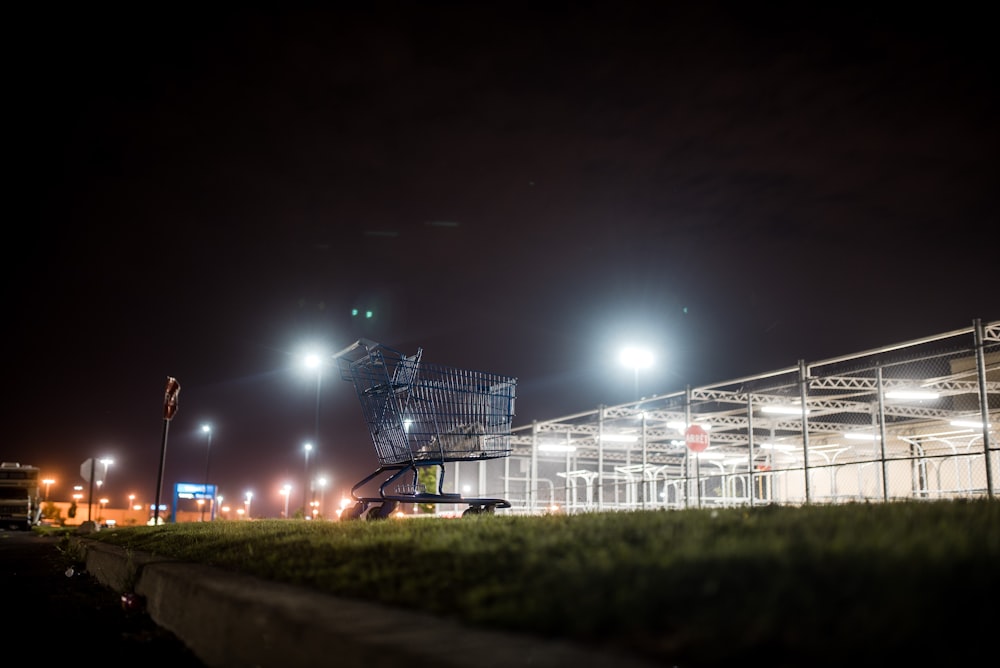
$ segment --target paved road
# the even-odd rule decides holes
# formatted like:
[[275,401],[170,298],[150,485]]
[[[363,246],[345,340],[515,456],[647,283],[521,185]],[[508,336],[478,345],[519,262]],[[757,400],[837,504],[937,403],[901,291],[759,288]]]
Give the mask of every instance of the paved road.
[[175,636],[159,627],[144,612],[127,610],[122,606],[121,596],[78,569],[67,571],[71,561],[59,548],[60,538],[40,536],[32,532],[0,530],[0,599],[3,603],[7,645],[25,651],[24,657],[34,665],[54,665],[65,660],[76,666],[93,659],[106,668],[121,666],[148,668],[203,668],[204,664]]

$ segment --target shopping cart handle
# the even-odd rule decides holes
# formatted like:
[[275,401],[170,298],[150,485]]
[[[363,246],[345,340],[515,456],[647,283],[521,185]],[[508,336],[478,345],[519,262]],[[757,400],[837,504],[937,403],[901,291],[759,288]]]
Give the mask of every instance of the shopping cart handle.
[[333,355],[333,359],[336,359],[353,351],[362,346],[369,350],[380,345],[378,343],[365,338],[361,338],[354,343]]

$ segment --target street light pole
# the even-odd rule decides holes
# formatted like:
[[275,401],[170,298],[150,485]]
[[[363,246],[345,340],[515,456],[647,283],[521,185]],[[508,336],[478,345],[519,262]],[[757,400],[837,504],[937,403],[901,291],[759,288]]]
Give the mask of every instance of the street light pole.
[[328,482],[326,478],[321,476],[316,481],[320,488],[320,500],[318,508],[318,516],[323,517],[324,511],[324,506],[325,488]]
[[250,518],[250,507],[252,496],[252,492],[247,491],[245,495],[245,516],[248,521]]
[[[309,353],[304,358],[303,362],[306,368],[315,371],[316,377],[316,387],[315,402],[313,443],[317,449],[320,447],[320,416],[321,396],[322,378],[324,362],[322,354],[316,353]],[[304,515],[308,516],[307,495],[307,485],[303,485],[303,505]],[[307,443],[306,462],[306,483],[308,483],[308,450],[313,447]]]
[[103,485],[105,485],[109,472],[109,467],[114,464],[114,460],[106,457],[98,461],[104,466],[102,479],[98,483],[99,488]]
[[49,499],[49,492],[50,486],[56,481],[52,479],[44,479],[42,481],[45,486],[45,495],[44,500],[47,502]]
[[[205,424],[200,428],[207,436],[207,448],[203,495],[208,495],[208,486],[210,461],[210,457],[212,437],[212,429],[210,425]],[[204,499],[205,501],[201,507],[201,517],[200,521],[204,522],[205,508],[208,499]]]
[[281,491],[285,498],[284,503],[284,518],[288,519],[289,498],[291,489],[291,484],[285,484]]
[[322,369],[322,362],[316,365],[316,398],[315,413],[314,436],[314,441],[317,448],[319,447],[320,421],[320,401],[321,391]]
[[305,461],[305,467],[303,485],[303,509],[304,517],[308,516],[307,488],[309,487],[309,454],[313,448],[313,443],[304,443]]

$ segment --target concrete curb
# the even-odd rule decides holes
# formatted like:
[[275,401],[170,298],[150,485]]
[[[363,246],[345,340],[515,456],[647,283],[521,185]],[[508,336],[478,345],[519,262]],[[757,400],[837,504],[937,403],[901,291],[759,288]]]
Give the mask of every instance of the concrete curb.
[[443,667],[509,668],[513,666],[595,668],[648,668],[655,664],[589,648],[507,632],[494,632],[466,627],[456,621],[382,605],[324,595],[304,588],[266,581],[199,564],[186,563],[123,550],[95,541],[76,539],[85,556],[86,570],[102,583],[120,593],[134,592],[144,598],[147,613],[157,624],[178,636],[206,665],[215,668],[312,668],[327,663],[345,666],[397,668],[401,665],[429,663]]

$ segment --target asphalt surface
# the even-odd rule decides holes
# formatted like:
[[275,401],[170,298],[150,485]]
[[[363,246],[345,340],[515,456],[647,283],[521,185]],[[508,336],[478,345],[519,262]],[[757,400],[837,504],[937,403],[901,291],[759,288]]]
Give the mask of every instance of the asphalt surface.
[[141,609],[127,609],[123,604],[121,595],[78,567],[70,568],[72,561],[60,550],[60,538],[39,536],[33,532],[0,530],[0,599],[3,603],[7,643],[34,665],[55,665],[64,661],[73,661],[72,665],[91,664],[90,658],[107,667],[125,666],[148,668],[164,667],[179,668],[206,666],[178,637],[158,625]]

